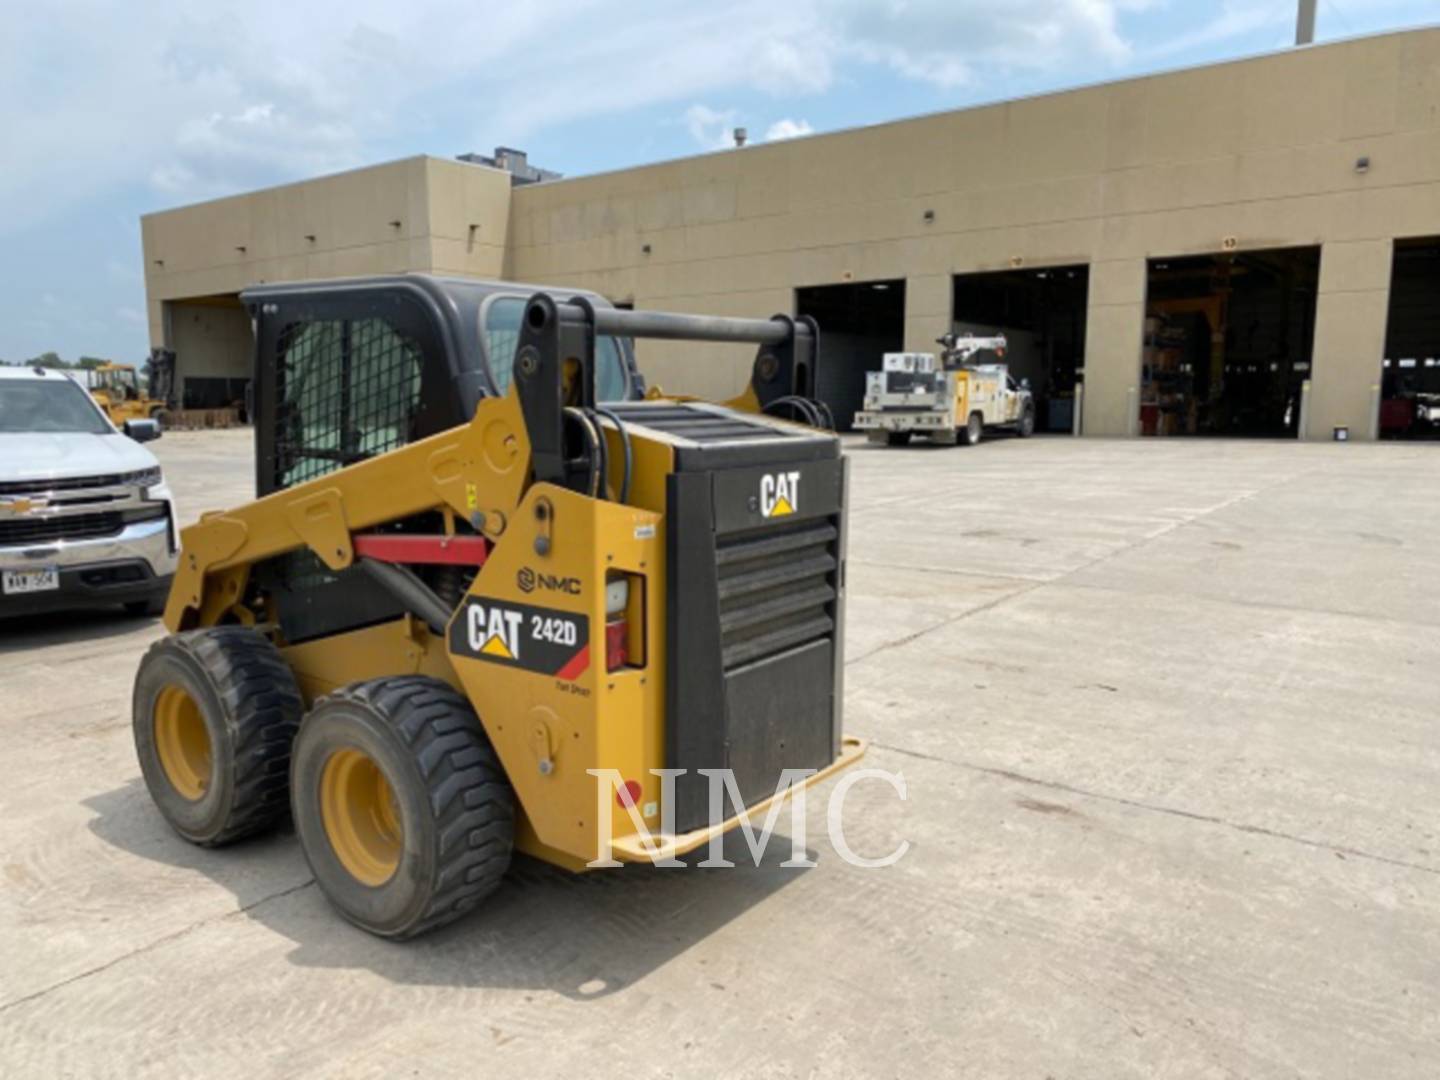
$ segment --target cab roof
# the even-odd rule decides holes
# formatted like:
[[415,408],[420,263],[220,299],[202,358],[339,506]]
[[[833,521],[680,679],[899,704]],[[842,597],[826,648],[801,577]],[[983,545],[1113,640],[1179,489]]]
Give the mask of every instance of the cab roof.
[[489,296],[496,294],[515,294],[528,296],[541,291],[556,298],[583,297],[601,307],[614,307],[604,296],[587,289],[571,287],[421,273],[416,272],[351,278],[325,279],[254,285],[239,294],[246,305],[258,303],[270,298],[292,298],[310,295],[373,291],[398,287],[416,289],[431,298],[463,307],[477,305]]

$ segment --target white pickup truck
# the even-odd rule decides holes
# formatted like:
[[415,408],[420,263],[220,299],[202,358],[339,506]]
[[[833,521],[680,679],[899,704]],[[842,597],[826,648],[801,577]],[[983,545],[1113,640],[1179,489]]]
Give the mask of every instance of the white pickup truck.
[[140,443],[160,436],[160,426],[153,420],[127,420],[124,433],[113,426],[88,392],[67,374],[54,370],[0,366],[0,619],[47,610],[120,604],[132,613],[153,615],[162,612],[176,564],[178,537],[172,498],[156,458]]
[[930,353],[884,353],[881,371],[868,373],[864,407],[854,415],[854,428],[866,431],[871,442],[902,446],[918,434],[939,443],[969,445],[979,442],[987,428],[1010,428],[1023,438],[1034,433],[1035,405],[1027,383],[1017,384],[1003,363],[973,364],[972,357],[985,350],[1003,357],[1007,342],[1004,336],[982,338],[950,333],[937,340],[945,348],[940,358]]

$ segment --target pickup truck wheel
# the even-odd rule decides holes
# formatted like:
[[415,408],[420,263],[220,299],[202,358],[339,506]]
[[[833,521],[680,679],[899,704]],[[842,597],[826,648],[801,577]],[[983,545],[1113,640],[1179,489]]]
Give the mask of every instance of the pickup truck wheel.
[[511,861],[515,827],[514,795],[500,762],[468,700],[442,681],[422,676],[394,676],[341,687],[320,701],[305,717],[295,741],[290,779],[292,811],[304,855],[327,899],[352,923],[383,938],[408,938],[450,922],[469,911],[497,888]]
[[965,427],[958,430],[958,441],[960,445],[969,446],[978,444],[983,436],[983,418],[979,412],[973,412],[970,416]]
[[1017,425],[1017,434],[1022,438],[1027,438],[1033,435],[1035,428],[1035,414],[1033,404],[1027,404],[1022,411],[1020,419]]
[[911,440],[911,432],[888,432],[886,435],[886,443],[890,446],[905,446],[909,444]]
[[219,627],[170,635],[153,644],[140,663],[133,691],[133,734],[145,783],[164,818],[183,838],[201,846],[220,846],[283,821],[288,813],[288,767],[291,743],[304,707],[292,673],[273,644],[260,633],[244,627]]

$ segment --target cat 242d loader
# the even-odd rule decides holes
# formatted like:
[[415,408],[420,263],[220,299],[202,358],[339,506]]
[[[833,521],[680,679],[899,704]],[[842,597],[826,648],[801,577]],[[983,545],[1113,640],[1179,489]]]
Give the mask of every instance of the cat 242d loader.
[[[162,814],[185,840],[217,846],[292,819],[321,889],[344,916],[375,934],[405,938],[453,920],[494,890],[516,849],[575,871],[602,857],[638,862],[690,852],[739,823],[735,805],[713,820],[705,769],[728,769],[751,816],[771,809],[783,769],[807,770],[810,784],[857,760],[864,747],[841,734],[846,468],[834,435],[765,415],[778,407],[802,416],[819,334],[804,320],[736,320],[614,310],[597,296],[416,276],[250,289],[243,297],[256,322],[257,500],[187,527],[164,620],[170,632],[143,657],[133,691],[134,736],[145,781]],[[751,385],[736,407],[645,398],[627,340],[636,337],[758,343]],[[659,769],[680,770],[668,799]]]

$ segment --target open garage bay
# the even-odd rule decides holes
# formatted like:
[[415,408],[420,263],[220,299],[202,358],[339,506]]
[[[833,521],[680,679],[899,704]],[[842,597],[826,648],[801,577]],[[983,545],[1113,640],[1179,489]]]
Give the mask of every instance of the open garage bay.
[[[867,870],[841,860],[823,831],[829,783],[810,799],[812,869],[783,868],[790,845],[778,841],[761,866],[730,869],[629,869],[579,878],[524,863],[483,911],[449,929],[403,946],[368,938],[327,909],[290,834],[212,852],[182,844],[150,805],[130,745],[129,692],[136,661],[161,628],[114,613],[0,626],[6,782],[0,792],[0,1070],[5,1076],[822,1075],[1393,1077],[1440,1074],[1440,855],[1435,672],[1440,643],[1440,478],[1430,445],[997,439],[969,449],[850,447],[853,467],[847,685],[847,729],[872,740],[868,764],[904,774],[907,801],[876,780],[853,788],[845,819],[850,846],[873,857],[910,843],[896,866]],[[189,514],[246,498],[253,478],[246,433],[169,434],[157,447]]]

